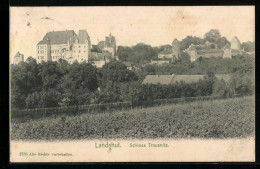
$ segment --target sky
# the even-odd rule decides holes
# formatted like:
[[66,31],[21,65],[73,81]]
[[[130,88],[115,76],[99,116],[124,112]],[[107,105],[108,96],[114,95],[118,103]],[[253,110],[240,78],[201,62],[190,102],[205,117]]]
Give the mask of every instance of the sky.
[[115,36],[116,40],[117,46],[132,46],[138,43],[145,43],[154,46],[158,46],[172,43],[173,39],[176,38],[180,41],[188,35],[202,37],[211,29],[218,29],[223,37],[224,36],[230,41],[236,35],[241,42],[251,41],[255,41],[255,10],[254,6],[195,6],[176,7],[172,6],[148,7],[126,7],[122,6],[120,7],[10,7],[10,55],[11,63],[14,56],[18,51],[24,55],[25,59],[30,56],[36,57],[36,45],[43,37],[49,31],[74,30],[76,34],[81,29],[86,29],[90,37],[92,44],[96,44],[100,41],[104,40],[110,33]]

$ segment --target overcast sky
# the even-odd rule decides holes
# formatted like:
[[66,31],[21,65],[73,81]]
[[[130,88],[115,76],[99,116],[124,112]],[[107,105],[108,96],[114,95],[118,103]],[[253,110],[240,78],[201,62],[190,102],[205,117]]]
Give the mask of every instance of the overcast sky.
[[91,39],[91,44],[97,44],[98,40],[101,41],[111,32],[116,38],[117,46],[121,45],[126,46],[131,46],[141,42],[155,46],[167,44],[171,44],[174,38],[181,40],[189,35],[203,37],[203,35],[211,29],[218,29],[223,37],[224,35],[230,41],[233,36],[237,36],[241,42],[250,41],[254,41],[255,33],[255,10],[253,6],[238,6],[214,7],[207,6],[203,7],[11,7],[10,14],[10,51],[11,61],[18,50],[25,55],[25,59],[29,56],[35,57],[36,53],[36,45],[48,31],[73,30],[77,33],[79,29],[86,29]]

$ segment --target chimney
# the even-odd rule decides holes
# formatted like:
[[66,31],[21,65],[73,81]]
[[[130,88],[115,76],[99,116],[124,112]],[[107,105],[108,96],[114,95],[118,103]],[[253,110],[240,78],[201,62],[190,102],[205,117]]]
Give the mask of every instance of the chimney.
[[159,74],[157,74],[157,78],[159,78]]

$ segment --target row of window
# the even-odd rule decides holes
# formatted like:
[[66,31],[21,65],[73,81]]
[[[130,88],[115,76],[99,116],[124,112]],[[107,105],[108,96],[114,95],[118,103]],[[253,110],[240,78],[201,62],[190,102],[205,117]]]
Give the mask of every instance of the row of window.
[[64,59],[64,56],[60,57],[61,56],[52,56],[53,59],[57,59],[62,58]]
[[[73,46],[73,48],[76,48],[76,46]],[[80,44],[78,47],[80,48]],[[85,48],[86,48],[85,44],[84,47]]]
[[[79,53],[81,53],[80,49],[78,52]],[[86,53],[85,49],[83,52],[84,53]],[[74,49],[74,54],[76,52]]]
[[44,59],[44,56],[38,56],[38,59]]

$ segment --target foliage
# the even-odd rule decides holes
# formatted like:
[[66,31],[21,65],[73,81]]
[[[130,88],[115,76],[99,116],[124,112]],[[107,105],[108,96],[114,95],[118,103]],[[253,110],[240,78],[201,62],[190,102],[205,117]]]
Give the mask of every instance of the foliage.
[[245,50],[247,52],[254,52],[255,50],[255,42],[253,42],[247,41],[249,42],[244,42],[241,44],[241,48]]

